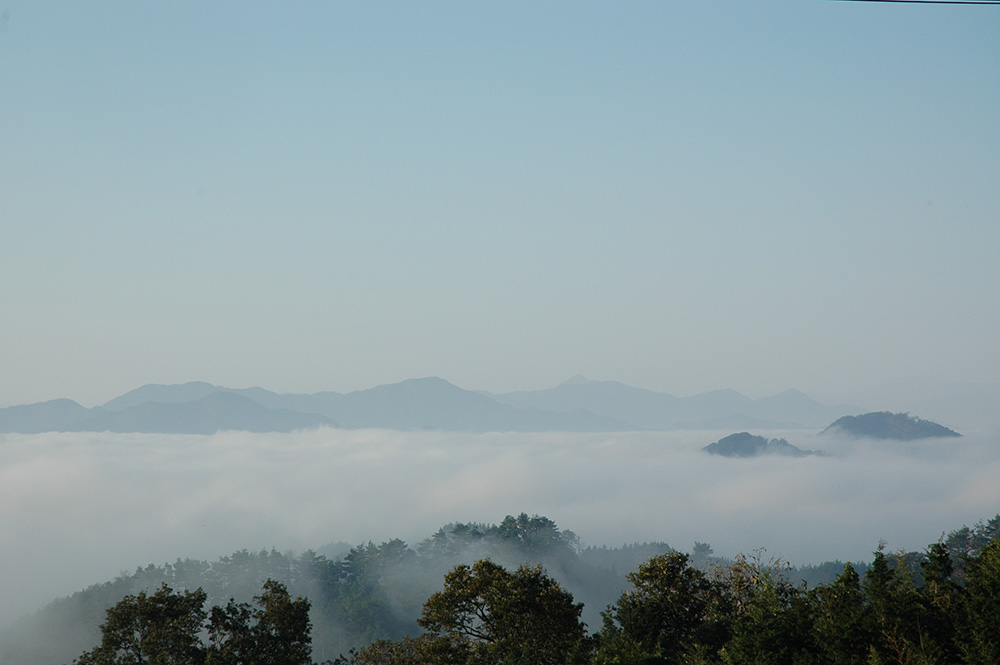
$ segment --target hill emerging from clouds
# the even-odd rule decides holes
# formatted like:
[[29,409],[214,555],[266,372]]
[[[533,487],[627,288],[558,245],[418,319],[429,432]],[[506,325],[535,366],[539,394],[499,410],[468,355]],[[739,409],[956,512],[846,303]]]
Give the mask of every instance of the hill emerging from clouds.
[[805,450],[791,444],[785,439],[768,439],[762,436],[753,435],[747,432],[732,434],[706,446],[702,449],[708,453],[728,457],[756,457],[764,455],[780,455],[798,457],[821,454],[819,451]]
[[959,433],[935,422],[921,419],[905,413],[894,413],[884,411],[868,413],[856,416],[845,416],[835,421],[820,433],[825,434],[839,433],[857,437],[898,440],[913,440],[927,438],[950,437],[961,437]]

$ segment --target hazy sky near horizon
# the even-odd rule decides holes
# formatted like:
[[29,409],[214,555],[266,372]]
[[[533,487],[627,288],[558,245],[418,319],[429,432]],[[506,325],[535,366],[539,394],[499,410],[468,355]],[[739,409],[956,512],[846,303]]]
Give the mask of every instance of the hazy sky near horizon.
[[916,374],[956,382],[996,381],[1000,368],[1000,8],[822,1],[570,3],[264,3],[142,2],[49,3],[0,1],[0,406],[67,397],[92,407],[141,384],[202,380],[233,387],[260,385],[280,392],[349,391],[434,374],[466,388],[499,391],[550,387],[576,373],[681,395],[731,387],[755,397],[795,387],[814,395],[848,399],[859,386],[907,381]]

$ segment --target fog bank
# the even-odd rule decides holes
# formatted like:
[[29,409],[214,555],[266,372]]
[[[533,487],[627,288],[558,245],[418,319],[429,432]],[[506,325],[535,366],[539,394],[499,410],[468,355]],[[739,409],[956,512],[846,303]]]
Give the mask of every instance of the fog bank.
[[689,552],[695,540],[710,543],[721,556],[762,547],[797,564],[834,560],[868,560],[881,538],[893,549],[921,549],[947,531],[1000,513],[1000,447],[996,433],[909,443],[831,439],[800,431],[754,432],[784,438],[803,449],[826,449],[829,457],[732,459],[707,455],[699,449],[731,431],[592,434],[468,434],[324,429],[284,434],[219,433],[213,436],[88,433],[3,436],[0,446],[0,625],[57,597],[145,565],[189,557],[213,559],[242,548],[302,551],[336,541],[358,543],[399,537],[414,545],[448,522],[498,522],[511,513],[542,514],[577,533],[585,546],[659,540]]

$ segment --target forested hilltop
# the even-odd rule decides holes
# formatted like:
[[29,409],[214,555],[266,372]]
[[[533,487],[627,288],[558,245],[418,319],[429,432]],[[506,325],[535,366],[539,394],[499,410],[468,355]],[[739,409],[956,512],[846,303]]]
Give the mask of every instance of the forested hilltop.
[[820,434],[845,434],[850,436],[907,441],[926,438],[961,437],[959,433],[937,423],[919,418],[906,413],[894,413],[884,411],[868,413],[856,416],[843,416],[823,430]]
[[168,607],[178,608],[192,628],[175,634],[186,646],[163,663],[261,663],[253,649],[278,639],[270,612],[307,612],[309,621],[296,623],[312,645],[311,654],[297,647],[295,663],[335,661],[362,663],[751,663],[1000,663],[1000,517],[954,531],[924,552],[889,553],[879,546],[870,565],[834,563],[797,570],[760,552],[731,561],[715,558],[708,544],[697,543],[689,555],[660,542],[613,548],[581,548],[577,537],[544,517],[521,514],[496,524],[450,524],[412,548],[399,539],[356,546],[343,553],[238,552],[214,562],[187,560],[142,568],[53,603],[7,632],[0,640],[0,662],[33,665],[47,663],[126,663],[124,651],[103,650],[101,624],[107,636]]

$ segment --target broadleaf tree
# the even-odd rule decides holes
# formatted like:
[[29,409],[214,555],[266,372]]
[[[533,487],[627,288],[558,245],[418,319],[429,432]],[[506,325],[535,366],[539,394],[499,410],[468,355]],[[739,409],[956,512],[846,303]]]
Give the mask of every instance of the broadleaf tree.
[[572,596],[538,566],[521,566],[513,572],[489,560],[480,560],[471,565],[458,565],[446,575],[444,589],[432,595],[426,602],[418,623],[434,637],[446,638],[453,644],[457,642],[468,654],[468,663],[476,665],[489,665],[505,663],[531,663],[535,665],[561,665],[567,662],[585,638],[585,628],[580,619],[582,604],[575,603]]

